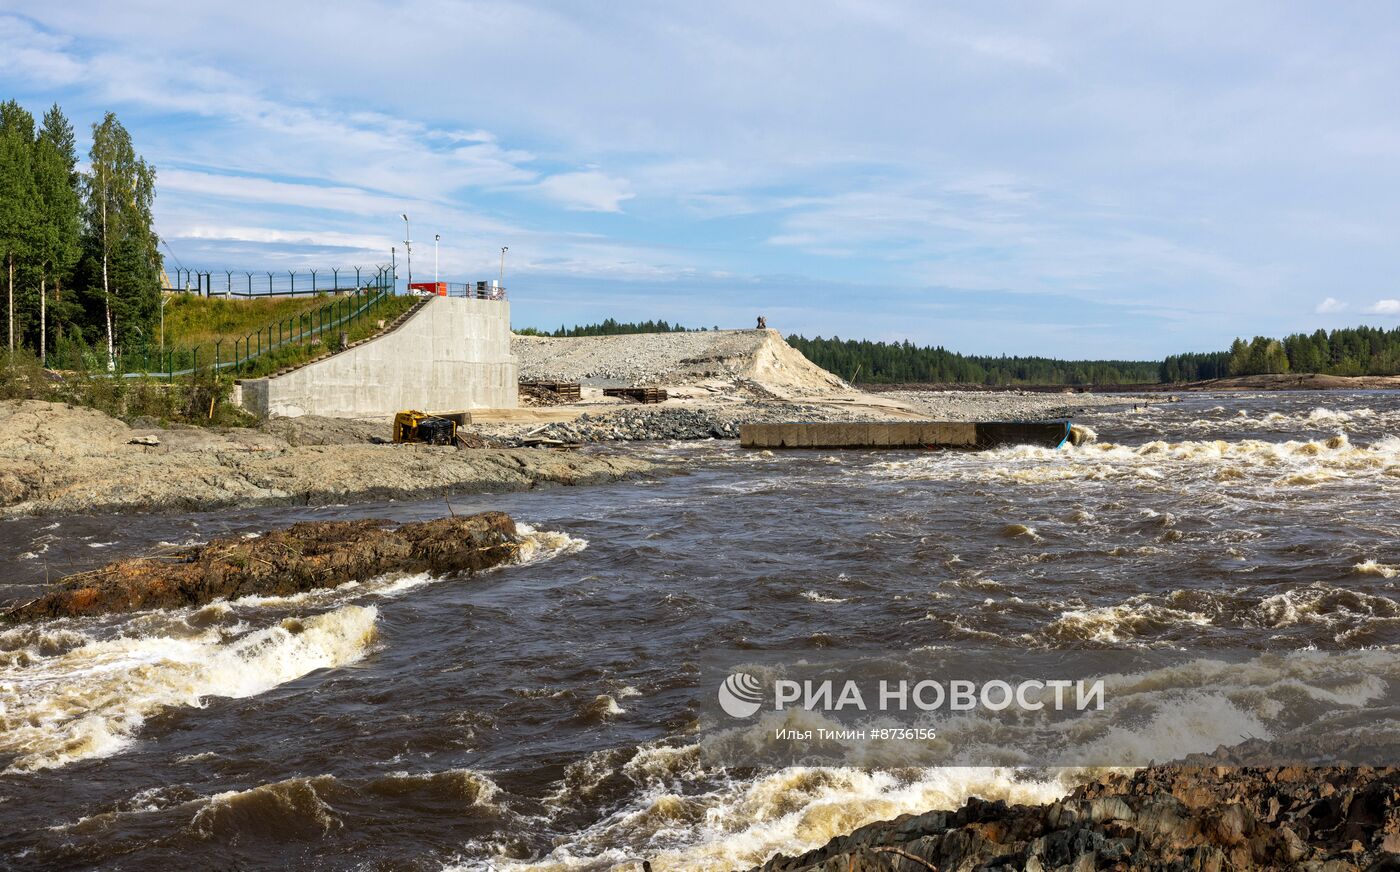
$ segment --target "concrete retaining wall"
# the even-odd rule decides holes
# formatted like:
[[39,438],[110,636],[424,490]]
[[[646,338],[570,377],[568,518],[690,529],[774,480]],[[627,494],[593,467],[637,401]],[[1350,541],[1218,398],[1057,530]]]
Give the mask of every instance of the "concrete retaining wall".
[[513,408],[517,406],[517,364],[511,355],[509,303],[503,301],[434,297],[393,332],[280,376],[243,381],[239,395],[242,406],[255,414],[285,416],[318,415],[334,417],[387,417],[401,410],[447,411],[477,408]]
[[745,424],[740,427],[741,446],[751,448],[985,448],[1017,444],[1059,446],[1070,436],[1070,423],[1066,420],[1040,422],[866,422]]

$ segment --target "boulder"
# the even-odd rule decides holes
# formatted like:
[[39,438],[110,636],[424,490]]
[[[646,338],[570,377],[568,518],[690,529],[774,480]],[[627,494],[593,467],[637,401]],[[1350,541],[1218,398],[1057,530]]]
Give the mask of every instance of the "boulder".
[[201,545],[122,560],[60,580],[53,590],[4,614],[5,622],[12,622],[199,605],[218,599],[233,599],[251,595],[282,596],[369,579],[387,573],[473,573],[512,560],[520,542],[513,519],[501,512],[485,513],[397,525],[378,520],[304,522],[260,535],[216,539]]

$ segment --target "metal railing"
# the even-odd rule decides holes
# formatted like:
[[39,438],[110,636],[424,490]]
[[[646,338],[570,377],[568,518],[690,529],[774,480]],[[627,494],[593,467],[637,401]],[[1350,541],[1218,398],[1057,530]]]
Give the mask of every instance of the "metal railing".
[[451,297],[502,301],[507,299],[506,288],[497,281],[479,281],[466,283],[448,282],[414,282],[408,286],[411,293],[419,293],[434,294]]
[[236,372],[240,372],[250,363],[281,348],[323,338],[330,331],[343,327],[352,327],[381,308],[393,294],[391,286],[358,290],[317,309],[286,318],[235,341],[231,350],[232,358],[226,361],[220,359],[223,341],[215,342],[213,366],[215,370],[230,367]]
[[163,290],[170,292],[191,293],[206,297],[257,298],[279,296],[302,296],[323,293],[348,293],[379,282],[378,276],[387,268],[338,267],[327,269],[272,271],[201,271],[178,268],[170,279],[174,286]]
[[391,270],[378,270],[363,287],[351,289],[320,307],[285,318],[230,342],[222,339],[206,346],[120,347],[109,362],[104,350],[89,350],[82,360],[64,358],[57,352],[51,355],[51,365],[57,369],[84,369],[94,375],[128,378],[151,377],[167,379],[203,372],[213,374],[230,370],[235,374],[246,371],[259,359],[288,346],[315,341],[344,328],[348,331],[378,312],[395,295]]

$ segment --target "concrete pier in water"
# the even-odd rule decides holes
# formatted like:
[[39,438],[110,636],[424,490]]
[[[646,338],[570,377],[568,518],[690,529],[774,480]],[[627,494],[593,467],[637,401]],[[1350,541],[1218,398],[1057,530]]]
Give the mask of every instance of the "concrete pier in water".
[[1035,422],[865,422],[745,424],[741,426],[740,438],[742,447],[761,449],[794,448],[981,449],[1020,444],[1057,447],[1071,438],[1071,423],[1067,419]]

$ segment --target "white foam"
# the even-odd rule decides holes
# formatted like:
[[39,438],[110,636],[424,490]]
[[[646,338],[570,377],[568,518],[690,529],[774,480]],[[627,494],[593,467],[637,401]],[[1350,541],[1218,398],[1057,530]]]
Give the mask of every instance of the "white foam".
[[521,537],[521,541],[516,563],[526,565],[581,551],[588,547],[588,540],[561,532],[549,531],[541,531],[526,523],[516,523],[517,530]]
[[341,666],[361,659],[372,644],[377,611],[372,607],[347,606],[305,619],[291,619],[229,639],[229,628],[211,628],[191,637],[147,635],[94,639],[53,656],[36,655],[30,662],[0,669],[0,753],[17,755],[9,771],[24,771],[61,766],[77,760],[110,755],[132,744],[147,716],[167,707],[201,707],[209,697],[252,697],[318,669]]

